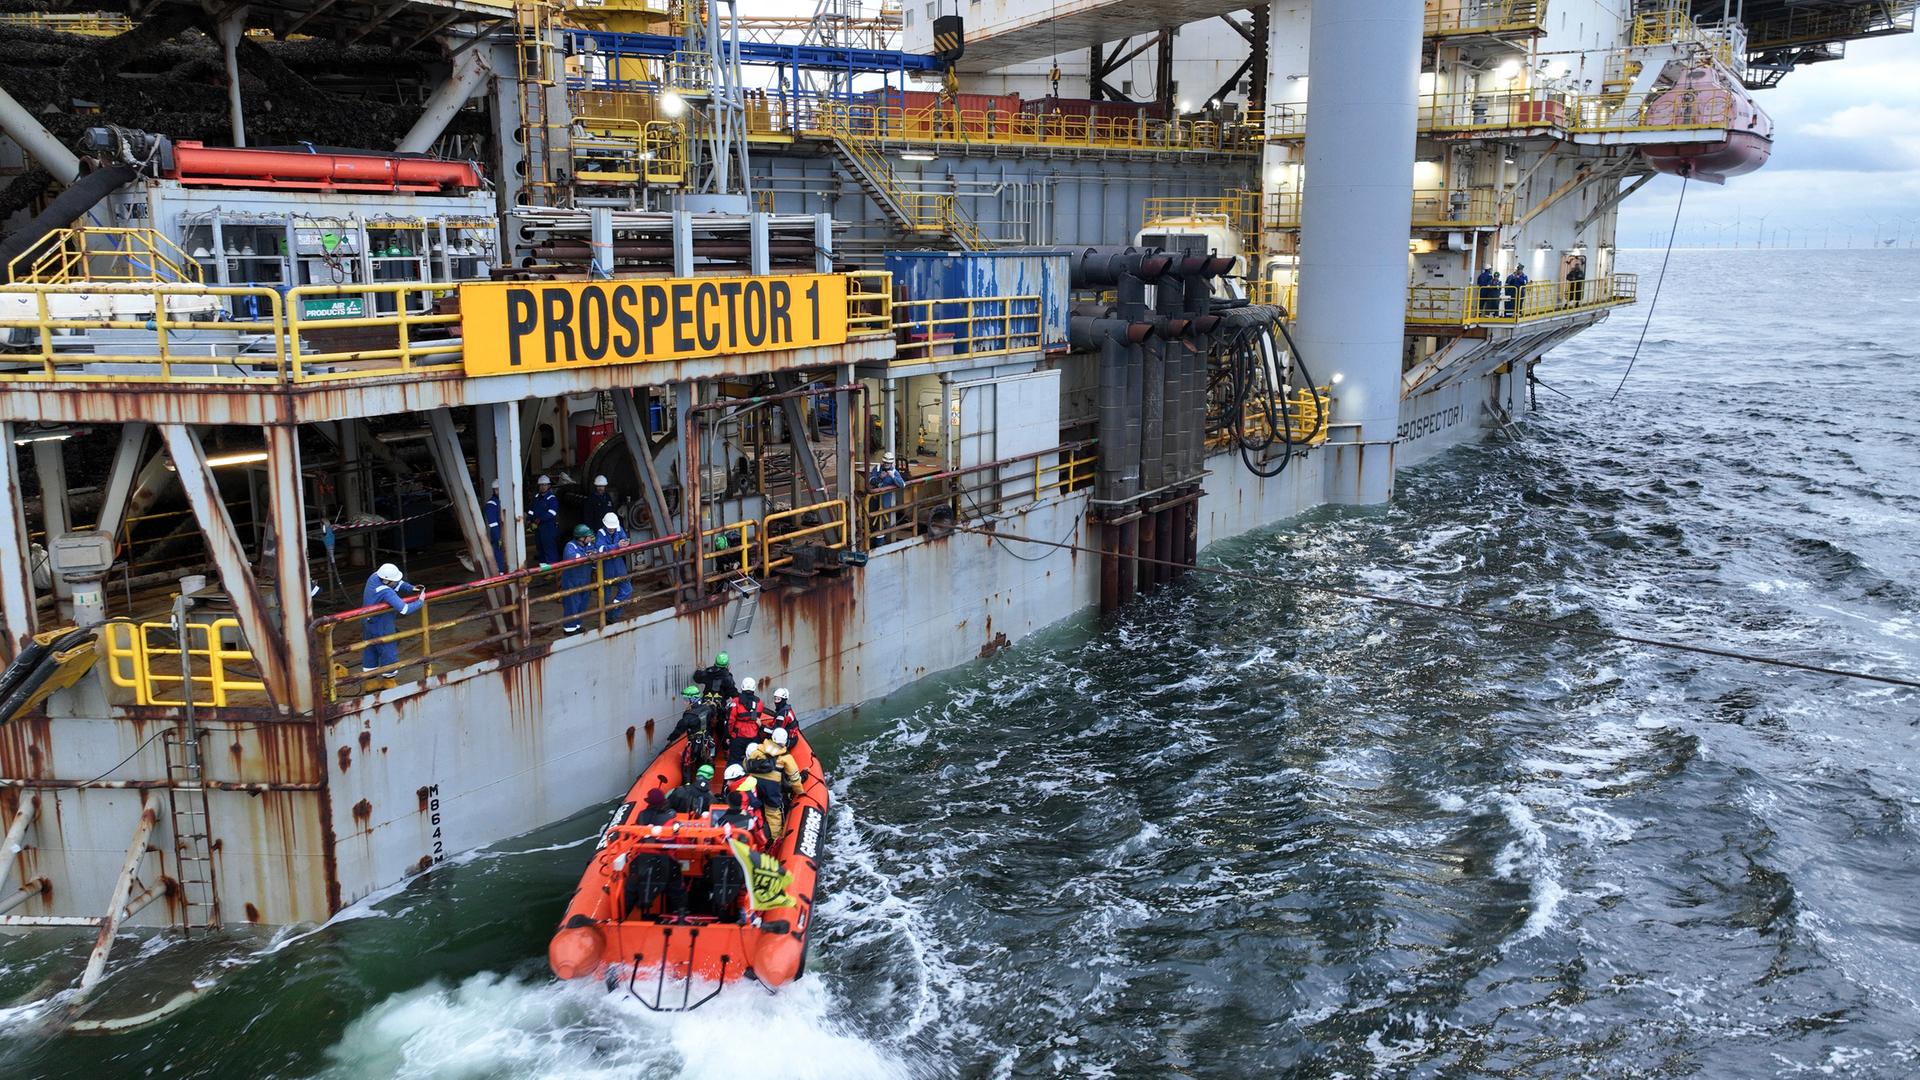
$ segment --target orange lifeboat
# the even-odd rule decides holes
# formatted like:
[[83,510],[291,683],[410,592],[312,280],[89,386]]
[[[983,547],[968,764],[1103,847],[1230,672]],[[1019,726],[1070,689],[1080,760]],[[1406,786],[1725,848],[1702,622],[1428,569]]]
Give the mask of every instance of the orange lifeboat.
[[1646,160],[1656,171],[1718,183],[1760,168],[1770,158],[1773,122],[1745,91],[1712,68],[1699,68],[1688,71],[1672,88],[1658,94],[1647,103],[1641,122],[1648,127],[1679,131],[1688,128],[1723,129],[1723,137],[1644,145],[1641,149]]
[[[802,793],[788,799],[782,836],[768,848],[747,831],[713,823],[715,814],[677,814],[669,824],[638,825],[650,789],[670,791],[682,782],[684,739],[674,739],[639,777],[614,812],[548,947],[549,967],[561,979],[602,978],[611,988],[623,974],[634,997],[655,1011],[685,1011],[705,1003],[731,983],[747,977],[775,989],[803,975],[829,794],[817,759],[805,737],[795,734],[788,751],[802,772]],[[632,888],[630,879],[644,867],[658,873],[669,859],[677,871],[679,889]],[[698,1001],[692,998],[696,978],[714,985]],[[629,903],[651,891],[657,893],[630,911]],[[768,893],[787,902],[761,907]]]

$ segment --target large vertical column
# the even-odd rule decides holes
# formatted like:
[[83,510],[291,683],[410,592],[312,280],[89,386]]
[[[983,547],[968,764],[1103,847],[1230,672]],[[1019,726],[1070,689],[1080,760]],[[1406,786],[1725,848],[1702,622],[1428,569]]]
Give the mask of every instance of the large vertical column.
[[[31,443],[41,495],[42,519],[48,552],[52,552],[56,540],[70,530],[68,511],[66,471],[64,457],[65,439],[42,439]],[[63,621],[73,618],[72,604],[73,584],[56,571],[52,576],[59,618]]]
[[0,576],[0,659],[11,660],[36,631],[35,601],[31,578],[28,531],[25,522],[19,461],[13,440],[16,429],[13,423],[0,421],[0,501],[6,520],[0,523]]
[[525,520],[526,500],[524,485],[522,432],[517,401],[476,407],[484,414],[491,431],[491,441],[494,454],[492,469],[498,483],[502,512],[502,547],[506,562],[505,571],[522,569],[527,563]]
[[1319,377],[1335,379],[1333,423],[1350,426],[1336,430],[1327,477],[1329,500],[1338,503],[1377,503],[1391,497],[1394,447],[1399,415],[1409,236],[1423,15],[1421,6],[1405,0],[1317,0],[1312,11],[1309,62],[1310,103],[1304,167],[1298,347]]
[[269,507],[275,540],[273,567],[286,650],[288,704],[295,713],[305,713],[313,709],[313,660],[308,627],[313,615],[309,565],[306,552],[307,533],[302,472],[296,427],[277,425],[263,429],[268,452],[267,472],[271,488]]
[[216,28],[223,51],[225,72],[227,76],[232,146],[243,148],[247,146],[237,53],[238,45],[245,32],[248,16],[248,7],[239,5],[221,18]]

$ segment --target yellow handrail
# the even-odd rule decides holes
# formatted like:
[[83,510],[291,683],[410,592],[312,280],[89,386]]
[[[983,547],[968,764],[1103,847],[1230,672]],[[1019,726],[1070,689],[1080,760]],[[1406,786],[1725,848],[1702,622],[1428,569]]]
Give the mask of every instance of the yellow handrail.
[[[836,539],[817,541],[830,548],[843,549],[850,546],[851,538],[848,528],[848,503],[841,499],[833,499],[770,514],[763,517],[760,535],[760,563],[765,572],[769,573],[794,561],[790,554],[773,555],[775,544],[788,545],[800,540],[832,533],[838,534]],[[815,525],[806,525],[784,532],[777,531],[777,525],[790,520],[797,521],[810,514],[820,517]]]
[[197,283],[202,280],[202,267],[163,234],[149,227],[67,227],[50,233],[46,240],[11,260],[7,268],[9,280],[16,283],[63,284],[82,281],[113,282]]
[[[33,346],[0,354],[7,367],[0,375],[5,381],[158,382],[265,384],[285,382],[287,349],[280,293],[266,287],[155,283],[73,282],[61,284],[0,284],[0,330],[30,330]],[[88,352],[58,350],[64,331],[129,330],[153,332],[152,347],[124,353],[105,341]],[[233,343],[235,332],[259,335],[257,344],[271,344],[269,352],[234,355],[217,352],[218,345]],[[213,319],[226,302],[244,300],[268,314],[261,317]],[[137,365],[141,371],[112,374],[61,370],[103,364]],[[180,376],[174,372],[175,365],[192,365],[196,370]]]
[[[454,296],[457,288],[450,284],[418,282],[299,286],[288,293],[286,310],[291,350],[292,377],[295,382],[315,382],[410,373],[421,367],[459,364],[464,344],[457,334],[423,342],[413,339],[417,327],[457,327],[461,317],[458,310],[435,312],[435,299]],[[394,345],[330,350],[308,346],[306,336],[315,331],[332,331],[371,328],[394,330]],[[382,296],[391,298],[392,311],[378,313]]]
[[1428,0],[1424,33],[1431,38],[1468,34],[1539,32],[1544,30],[1547,0],[1440,0]]
[[[116,687],[132,690],[135,705],[183,706],[188,692],[196,706],[226,707],[239,692],[264,692],[262,680],[235,677],[234,668],[256,664],[252,653],[244,648],[228,648],[221,643],[227,634],[239,635],[239,621],[234,618],[219,618],[205,623],[189,622],[184,629],[191,688],[184,692],[178,690],[186,677],[182,677],[180,660],[183,645],[172,623],[113,620],[105,624],[104,643],[109,681]],[[177,697],[163,696],[162,686],[174,686]],[[203,642],[197,647],[191,643],[197,633]]]
[[894,301],[895,328],[907,339],[896,346],[894,363],[1003,355],[1036,349],[1043,346],[1041,301],[1038,295]]
[[1504,286],[1446,286],[1418,285],[1410,287],[1406,320],[1409,325],[1473,326],[1478,325],[1512,325],[1574,312],[1633,304],[1637,299],[1637,275],[1615,274],[1582,282],[1542,281],[1515,288]]

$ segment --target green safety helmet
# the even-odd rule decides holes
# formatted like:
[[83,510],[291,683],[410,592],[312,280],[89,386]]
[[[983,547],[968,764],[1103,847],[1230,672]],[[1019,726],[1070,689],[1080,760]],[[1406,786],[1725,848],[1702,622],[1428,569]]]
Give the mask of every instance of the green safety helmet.
[[724,667],[728,666],[729,662],[729,656],[726,652],[721,652],[716,655],[715,662],[715,666]]
[[711,765],[703,764],[696,771],[696,776],[702,780],[710,780],[714,774],[714,770]]
[[684,697],[691,699],[699,698],[702,692],[698,686],[690,685],[683,689],[682,693]]
[[574,536],[580,538],[587,538],[593,536],[593,530],[584,523],[576,525],[573,531]]

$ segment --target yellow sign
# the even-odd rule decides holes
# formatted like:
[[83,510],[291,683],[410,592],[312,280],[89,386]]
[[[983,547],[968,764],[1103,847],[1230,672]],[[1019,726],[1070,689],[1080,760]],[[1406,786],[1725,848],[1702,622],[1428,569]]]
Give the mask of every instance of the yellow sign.
[[460,285],[465,371],[474,376],[651,362],[837,344],[847,339],[847,279],[837,274],[760,277],[670,278],[564,282],[486,282]]

